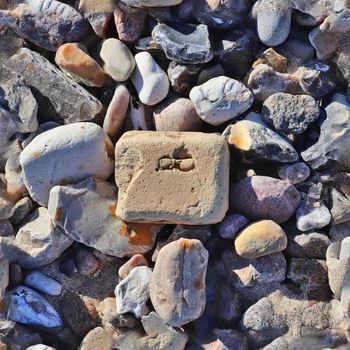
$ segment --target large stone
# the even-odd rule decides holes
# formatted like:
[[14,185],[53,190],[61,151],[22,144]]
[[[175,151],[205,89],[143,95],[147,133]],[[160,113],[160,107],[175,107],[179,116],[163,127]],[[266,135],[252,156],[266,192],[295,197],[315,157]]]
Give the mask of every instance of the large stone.
[[201,24],[197,26],[192,24],[179,24],[172,27],[162,23],[155,26],[152,32],[152,37],[155,42],[162,47],[168,59],[173,60],[179,63],[190,64],[196,64],[207,63],[213,59],[213,53],[211,49],[211,44],[209,38],[208,26]]
[[50,219],[49,213],[46,208],[39,208],[32,213],[26,220],[19,230],[15,238],[14,245],[18,250],[15,254],[14,258],[20,266],[30,269],[32,269],[47,265],[57,259],[62,253],[66,249],[73,243],[69,236],[59,228],[54,226]]
[[75,122],[94,119],[102,110],[102,104],[82,87],[69,78],[45,58],[39,54],[26,48],[22,48],[6,62],[10,69],[15,71],[22,76],[26,84],[31,88],[38,103],[45,111],[45,120],[53,120],[47,118],[54,118],[67,124]]
[[288,182],[264,176],[254,176],[252,177],[246,177],[233,187],[230,194],[232,208],[238,212],[253,219],[270,219],[278,223],[286,222],[294,213],[298,207],[301,199],[301,196],[294,186]]
[[182,3],[183,0],[122,0],[122,2],[130,6],[135,7],[160,7],[175,6]]
[[238,81],[224,76],[211,79],[205,83],[192,89],[190,93],[190,98],[194,104],[198,114],[206,122],[215,126],[222,124],[227,121],[243,114],[246,110],[250,108],[253,103],[254,97],[250,90]]
[[301,154],[304,160],[314,169],[316,169],[327,164],[331,161],[335,161],[345,168],[350,170],[350,158],[348,150],[350,146],[350,139],[349,135],[350,131],[350,104],[347,100],[345,95],[339,94],[338,93],[333,96],[332,101],[325,109],[326,111],[327,117],[321,126],[321,130],[319,139],[316,143]]
[[71,238],[106,254],[120,257],[127,256],[131,256],[138,253],[144,253],[152,249],[158,232],[162,226],[151,224],[129,224],[124,222],[115,215],[117,204],[117,190],[115,186],[96,178],[89,178],[76,185],[66,186],[56,186],[51,191],[48,209],[53,222],[64,230]]
[[149,313],[149,309],[147,305],[148,300],[150,295],[149,292],[149,285],[151,278],[152,273],[152,269],[146,266],[138,266],[133,268],[126,278],[124,279],[117,285],[115,290],[116,302],[118,313],[122,314],[130,312],[139,318]]
[[235,248],[238,255],[248,259],[257,258],[274,253],[280,252],[287,247],[287,237],[281,226],[270,220],[263,220],[252,224],[251,224],[242,231],[235,240]]
[[11,291],[9,298],[9,318],[14,321],[33,326],[39,326],[49,328],[53,328],[62,326],[63,322],[61,317],[53,307],[49,304],[45,298],[30,288],[24,286],[20,286]]
[[140,222],[165,222],[198,225],[210,224],[219,222],[223,219],[228,208],[229,156],[226,142],[222,137],[212,134],[197,133],[132,131],[124,134],[116,146],[116,183],[119,189],[119,200],[116,215],[127,221]]
[[204,311],[206,297],[205,292],[205,281],[208,258],[208,252],[199,240],[180,239],[167,245],[160,250],[151,279],[150,288],[150,295],[153,306],[162,319],[171,326],[181,326],[190,322],[198,318]]
[[20,158],[25,184],[32,198],[43,206],[47,206],[51,188],[57,185],[71,183],[75,183],[91,176],[96,176],[106,179],[112,174],[113,168],[113,145],[108,137],[98,125],[91,123],[75,123],[69,125],[61,126],[43,133],[36,137],[22,152]]

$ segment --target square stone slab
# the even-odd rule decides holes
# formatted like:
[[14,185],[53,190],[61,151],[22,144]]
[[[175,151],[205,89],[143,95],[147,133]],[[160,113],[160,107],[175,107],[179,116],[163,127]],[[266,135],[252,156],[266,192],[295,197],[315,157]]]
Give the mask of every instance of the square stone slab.
[[115,178],[119,191],[116,215],[129,222],[156,222],[195,225],[213,224],[222,221],[228,209],[229,183],[229,153],[227,144],[224,138],[216,134],[210,134],[195,132],[165,132],[143,131],[131,131],[124,134],[116,145],[116,161]]

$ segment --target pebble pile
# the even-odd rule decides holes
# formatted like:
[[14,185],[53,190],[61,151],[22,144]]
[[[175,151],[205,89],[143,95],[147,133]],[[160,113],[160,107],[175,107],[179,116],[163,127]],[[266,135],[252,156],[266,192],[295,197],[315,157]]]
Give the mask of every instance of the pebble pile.
[[350,0],[0,0],[0,350],[350,350]]

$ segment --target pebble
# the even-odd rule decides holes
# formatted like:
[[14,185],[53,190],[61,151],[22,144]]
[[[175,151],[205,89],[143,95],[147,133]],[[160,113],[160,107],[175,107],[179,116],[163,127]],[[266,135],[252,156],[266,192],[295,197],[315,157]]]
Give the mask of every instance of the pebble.
[[30,269],[38,268],[49,264],[55,260],[72,244],[72,240],[66,235],[64,231],[59,228],[54,226],[50,219],[47,209],[42,207],[35,210],[26,220],[19,230],[15,238],[14,245],[19,250],[16,259],[17,263],[21,266]]
[[297,227],[300,231],[306,232],[307,231],[316,229],[320,229],[326,226],[330,223],[331,219],[331,214],[328,209],[324,204],[315,203],[314,205],[306,201],[302,200],[300,205],[296,211]]
[[277,170],[278,174],[279,177],[283,180],[289,181],[292,185],[297,184],[306,180],[310,175],[310,169],[306,164],[302,162],[297,163],[284,165],[279,167]]
[[56,186],[51,190],[48,208],[51,219],[57,225],[63,229],[69,237],[76,241],[91,247],[105,254],[119,257],[130,256],[139,253],[145,253],[152,249],[155,242],[156,236],[162,225],[150,224],[128,224],[116,217],[115,211],[119,204],[117,204],[117,189],[114,185],[97,178],[89,178],[76,185],[66,186]]
[[175,6],[182,3],[183,0],[122,0],[122,2],[130,6],[135,7],[151,7],[149,8],[156,7],[162,7]]
[[14,230],[10,220],[6,219],[4,220],[0,220],[0,236],[4,237],[13,235]]
[[[35,201],[45,206],[47,206],[51,188],[56,185],[70,183],[75,183],[91,176],[98,176],[105,180],[112,174],[113,160],[113,145],[110,140],[101,127],[95,124],[82,122],[58,127],[43,133],[36,137],[23,151],[20,156],[20,163],[22,167],[24,181],[31,196]],[[56,166],[60,163],[60,167]]]
[[162,222],[197,225],[211,224],[220,222],[224,217],[228,208],[228,196],[229,176],[228,172],[229,160],[228,148],[224,139],[218,135],[212,134],[182,132],[162,132],[132,131],[124,134],[116,145],[116,160],[115,179],[119,190],[118,197],[117,216],[128,222]]
[[122,280],[126,278],[135,267],[140,266],[148,266],[148,263],[145,257],[141,254],[135,254],[124,264],[119,268],[118,273],[119,276]]
[[[125,81],[129,78],[135,67],[135,60],[132,54],[126,45],[121,41],[117,39],[111,38],[105,40],[102,45],[100,53],[100,56],[104,62],[104,68],[105,72],[111,76],[115,81]],[[116,56],[118,58],[116,61]]]
[[312,45],[306,42],[296,39],[289,39],[283,44],[283,48],[287,50],[292,56],[299,58],[302,62],[306,62],[314,58],[315,54],[315,50]]
[[116,88],[112,99],[108,107],[104,120],[103,125],[103,129],[110,138],[114,144],[118,138],[119,138],[123,131],[124,126],[126,117],[128,111],[130,100],[130,94],[127,88],[123,85],[118,85]]
[[278,93],[271,96],[264,101],[262,112],[262,118],[267,124],[272,125],[275,129],[277,131],[286,133],[299,134],[303,133],[309,126],[319,118],[321,111],[316,101],[313,97],[306,95],[294,95],[283,93]]
[[174,90],[176,92],[186,97],[189,95],[191,89],[195,86],[198,75],[200,71],[200,67],[197,65],[184,64],[180,64],[174,61],[171,61],[168,67],[167,72],[170,82],[171,86]]
[[231,188],[230,196],[231,202],[231,206],[235,211],[253,219],[269,219],[274,221],[277,223],[282,223],[286,221],[294,214],[300,203],[301,197],[299,193],[293,185],[288,182],[265,176],[254,176],[252,177],[247,177],[243,179]]
[[[301,153],[302,158],[310,165],[313,170],[325,165],[330,161],[334,161],[338,163],[342,166],[349,167],[350,163],[348,148],[349,139],[348,134],[348,126],[350,122],[350,104],[344,95],[338,93],[333,95],[332,102],[325,108],[327,116],[326,120],[322,123],[321,127],[320,136],[317,142],[306,150]],[[339,132],[340,129],[344,131]]]
[[76,266],[77,264],[77,269],[79,273],[85,276],[89,276],[94,274],[95,272],[99,270],[101,266],[101,262],[91,252],[85,249],[79,249],[76,254],[75,256]]
[[299,155],[290,143],[284,138],[269,128],[263,123],[257,122],[253,120],[241,120],[234,124],[227,127],[223,134],[227,140],[228,144],[239,150],[243,155],[246,160],[253,159],[258,159],[275,161],[284,163],[288,163],[296,161],[299,159]]
[[130,101],[130,109],[129,114],[132,125],[134,130],[148,130],[152,129],[149,125],[149,111],[145,105],[138,101],[137,102],[135,98],[131,98]]
[[72,7],[59,1],[51,0],[26,0],[13,10],[0,10],[2,24],[4,24],[14,29],[17,34],[38,46],[51,51],[56,51],[59,46],[66,42],[75,42],[80,40],[84,35],[88,28],[88,24],[82,16]]
[[29,197],[25,197],[16,202],[16,203],[13,208],[13,214],[11,218],[11,222],[15,225],[18,225],[29,215],[33,208],[33,204],[30,198]]
[[282,252],[287,246],[287,236],[281,227],[272,220],[262,220],[251,224],[241,231],[235,240],[234,244],[237,254],[246,259],[254,259],[274,253]]
[[116,302],[118,313],[122,314],[130,312],[139,318],[149,313],[149,309],[147,305],[150,296],[149,287],[150,282],[152,273],[152,269],[147,266],[135,266],[130,272],[116,287],[115,290]]
[[339,192],[336,188],[332,188],[330,193],[331,201],[330,211],[332,216],[332,223],[335,224],[340,224],[345,222],[350,221],[350,209],[349,211],[350,205],[349,200],[350,200],[349,196],[349,192],[340,188]]
[[84,338],[79,348],[81,350],[85,350],[108,349],[112,349],[113,339],[112,335],[105,330],[101,327],[97,327],[93,329],[84,337]]
[[37,344],[32,346],[31,346],[25,349],[26,350],[54,350],[56,349],[49,346],[42,344]]
[[151,55],[147,52],[141,52],[135,55],[136,66],[131,76],[131,80],[137,91],[140,101],[146,105],[152,106],[162,101],[168,94],[169,89],[170,85],[168,78],[166,74],[160,67]]
[[175,97],[173,98],[168,98],[156,106],[154,110],[153,115],[155,127],[157,131],[200,131],[202,128],[202,119],[198,115],[194,106],[190,99],[184,98],[179,98]]
[[260,64],[265,64],[273,68],[278,72],[285,73],[287,68],[288,61],[287,58],[280,54],[276,52],[273,48],[268,48],[270,49],[265,50],[254,63],[252,67],[254,68]]
[[218,226],[218,232],[221,237],[227,239],[234,239],[239,232],[242,228],[248,225],[249,221],[249,219],[242,215],[238,214],[228,214]]
[[49,304],[45,298],[30,288],[23,286],[19,286],[10,292],[10,296],[9,318],[14,321],[24,324],[49,328],[54,328],[62,326],[63,322],[61,317],[53,307]]
[[254,98],[252,93],[243,84],[236,80],[223,76],[214,78],[199,86],[193,88],[190,93],[190,98],[194,105],[199,116],[206,122],[215,126],[219,125],[240,115],[250,108],[253,103]]
[[8,259],[4,258],[1,258],[0,261],[0,302],[1,306],[4,300],[6,290],[9,284],[10,271],[9,268],[9,263]]
[[24,284],[37,290],[45,293],[49,295],[56,296],[60,295],[62,291],[62,287],[60,283],[44,274],[38,271],[33,271],[31,272],[25,276],[24,280]]
[[224,70],[219,64],[212,66],[201,70],[198,76],[197,85],[201,85],[213,78],[219,77],[220,76],[224,76],[225,74]]
[[90,87],[92,86],[101,87],[105,84],[107,80],[107,76],[99,65],[92,57],[88,55],[85,48],[78,44],[74,43],[68,43],[59,47],[56,52],[55,59],[55,63],[59,66],[62,71],[66,73],[76,81]]
[[205,305],[205,280],[208,258],[208,253],[202,244],[199,240],[184,239],[180,239],[168,244],[160,250],[155,265],[150,284],[150,295],[153,306],[162,319],[171,326],[181,326],[196,319],[203,313]]
[[213,54],[209,37],[208,27],[203,24],[198,25],[188,24],[179,24],[171,26],[161,23],[156,25],[152,32],[152,37],[155,43],[161,46],[169,60],[174,60],[175,62],[187,64],[196,64],[207,63],[213,59]]

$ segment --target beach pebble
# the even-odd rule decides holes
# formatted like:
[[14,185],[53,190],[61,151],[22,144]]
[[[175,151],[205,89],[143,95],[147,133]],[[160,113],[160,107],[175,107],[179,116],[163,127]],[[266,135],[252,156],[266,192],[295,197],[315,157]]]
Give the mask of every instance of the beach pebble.
[[196,65],[184,64],[180,64],[174,61],[171,61],[168,67],[167,72],[171,85],[174,91],[188,98],[190,91],[196,84],[197,78],[200,71],[200,67]]
[[9,318],[14,321],[24,324],[34,326],[39,326],[49,328],[53,328],[62,326],[63,322],[61,317],[58,313],[45,298],[30,288],[23,286],[19,286],[10,292],[9,298],[10,296]]
[[224,69],[219,65],[215,65],[201,70],[198,76],[197,85],[201,85],[213,78],[226,75],[225,74]]
[[287,246],[287,236],[281,227],[273,221],[269,220],[262,220],[251,224],[245,228],[238,235],[234,243],[237,254],[244,258],[251,259],[256,258],[283,251]]
[[2,237],[11,236],[13,233],[13,227],[10,220],[6,219],[4,220],[0,220],[0,236]]
[[287,68],[288,61],[287,58],[280,54],[276,52],[273,48],[268,48],[270,49],[265,50],[254,63],[252,67],[254,68],[260,64],[265,64],[271,67],[277,71],[278,72],[285,73]]
[[101,265],[101,263],[97,257],[88,250],[84,249],[79,249],[75,255],[75,259],[77,267],[77,271],[81,274],[85,276],[89,276],[94,274],[96,271],[100,269]]
[[183,0],[122,0],[122,2],[130,6],[135,7],[162,7],[175,6],[182,3]]
[[238,81],[224,76],[211,79],[205,83],[192,89],[190,93],[190,98],[194,105],[200,117],[206,122],[215,126],[223,124],[223,123],[240,115],[250,108],[253,103],[254,97],[250,90]]
[[240,230],[244,227],[249,224],[249,219],[242,215],[238,214],[228,214],[220,224],[219,222],[218,228],[218,232],[221,237],[227,239],[234,239]]
[[9,260],[5,258],[1,258],[0,261],[0,303],[2,303],[5,295],[5,293],[10,281],[10,269]]
[[118,313],[122,314],[130,312],[139,318],[149,313],[149,309],[147,305],[148,300],[150,296],[149,291],[149,285],[151,278],[152,273],[152,269],[147,266],[135,266],[130,272],[126,278],[125,278],[116,286],[115,290],[116,302]]
[[82,350],[107,349],[112,349],[113,339],[112,335],[103,328],[101,327],[97,327],[93,329],[83,338],[82,343],[81,342],[79,349]]
[[277,223],[282,223],[286,221],[294,214],[300,203],[301,197],[296,188],[288,182],[265,176],[254,176],[252,177],[246,177],[232,187],[230,195],[232,209],[233,209],[237,212],[253,219],[269,219],[274,221]]
[[60,283],[44,274],[38,271],[33,271],[31,272],[25,276],[24,280],[24,284],[39,291],[43,292],[49,295],[56,296],[60,295],[62,291],[62,287]]
[[118,273],[120,279],[125,279],[134,268],[138,266],[148,266],[148,263],[145,257],[141,254],[135,254],[124,264],[119,268]]
[[[101,48],[100,52],[100,56],[104,62],[104,68],[105,72],[111,76],[115,81],[125,81],[129,78],[135,67],[135,61],[133,56],[126,45],[118,39],[110,38],[104,41]],[[115,58],[118,57],[118,59]]]
[[[43,133],[36,137],[21,153],[20,160],[23,172],[24,182],[32,198],[43,206],[47,207],[50,189],[56,185],[71,183],[75,183],[91,176],[98,176],[106,180],[112,173],[114,161],[113,160],[113,145],[110,140],[101,127],[92,123],[75,123],[69,125],[61,126]],[[59,168],[56,164],[60,164]]]
[[286,180],[290,182],[292,185],[297,184],[306,180],[310,175],[310,169],[306,164],[302,162],[297,163],[284,165],[279,167],[277,170],[278,171],[278,175],[282,180]]
[[171,326],[180,326],[190,322],[196,319],[203,313],[205,305],[205,280],[208,258],[208,253],[199,240],[181,239],[168,244],[160,250],[151,279],[150,288],[150,295],[153,306],[162,319]]
[[56,349],[49,346],[42,344],[37,344],[32,346],[31,346],[25,349],[26,350],[54,350]]
[[13,208],[13,214],[11,218],[11,222],[16,225],[19,225],[22,221],[24,219],[29,215],[33,208],[33,204],[32,200],[28,197],[24,197],[17,202],[16,203]]
[[147,105],[154,105],[160,102],[167,96],[169,89],[170,84],[168,78],[166,74],[160,67],[149,52],[141,52],[135,55],[136,66],[131,76],[131,79],[137,91],[139,98],[141,102]]

